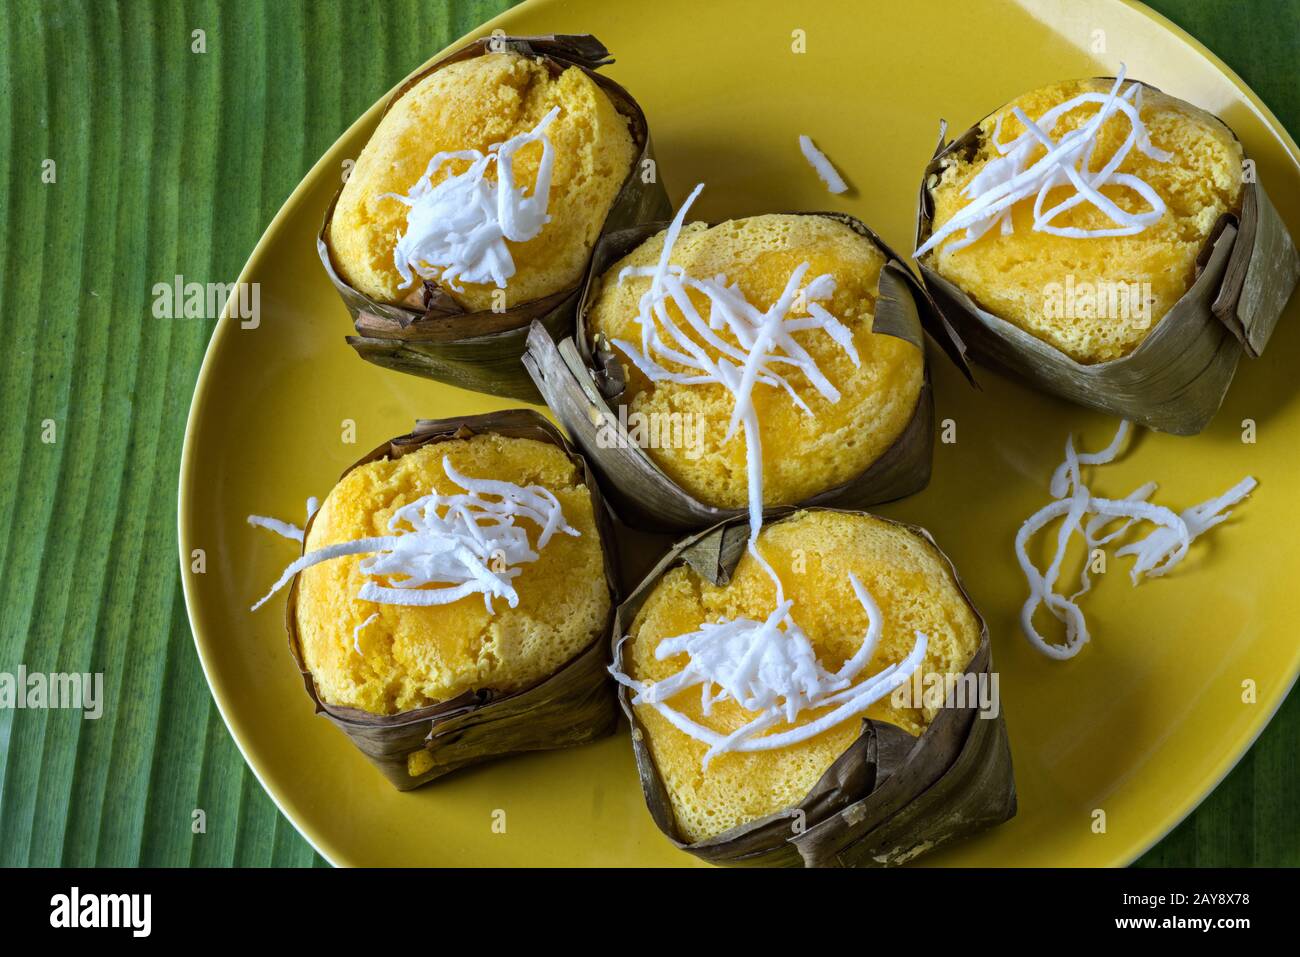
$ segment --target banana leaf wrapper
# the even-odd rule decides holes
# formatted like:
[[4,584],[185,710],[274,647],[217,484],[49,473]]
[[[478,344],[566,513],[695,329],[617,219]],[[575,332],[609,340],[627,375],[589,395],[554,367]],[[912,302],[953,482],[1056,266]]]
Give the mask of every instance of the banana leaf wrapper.
[[[475,391],[540,404],[541,398],[520,363],[530,324],[537,321],[555,337],[570,334],[582,282],[543,298],[519,304],[500,313],[489,310],[468,312],[433,281],[425,280],[401,306],[373,300],[349,285],[335,269],[328,243],[329,227],[338,197],[337,193],[330,205],[317,241],[318,253],[325,270],[352,317],[356,334],[346,339],[362,358],[379,365]],[[635,99],[618,84],[594,71],[614,61],[605,47],[591,35],[553,35],[532,37],[491,37],[474,41],[408,80],[391,98],[388,109],[417,83],[447,64],[505,50],[542,58],[556,75],[572,65],[582,69],[608,96],[627,119],[638,154],[605,220],[601,235],[670,214],[671,205],[654,162],[654,154],[646,117]],[[644,182],[642,170],[654,168],[653,182]]]
[[[630,436],[618,413],[626,385],[619,356],[604,342],[591,349],[586,331],[586,316],[594,301],[596,284],[609,267],[670,223],[646,223],[605,236],[597,246],[579,306],[575,334],[556,342],[539,322],[531,328],[524,363],[546,402],[594,466],[619,517],[630,526],[657,531],[696,530],[742,514],[746,510],[721,508],[703,503],[673,481]],[[861,474],[802,503],[862,508],[912,495],[927,486],[932,466],[934,431],[934,402],[928,362],[923,385],[910,421],[892,445]],[[925,338],[928,331],[973,384],[961,341],[931,301],[928,293],[896,253],[858,219],[838,212],[802,213],[841,221],[874,243],[885,256],[872,332],[900,337],[925,353]]]
[[[1300,258],[1285,225],[1258,180],[1244,183],[1240,211],[1221,216],[1197,258],[1194,284],[1129,355],[1093,365],[1080,363],[1048,343],[980,307],[967,293],[922,262],[917,262],[925,284],[936,304],[966,344],[974,361],[1021,378],[1037,388],[1086,407],[1117,415],[1158,431],[1188,436],[1203,431],[1220,408],[1242,354],[1255,358],[1261,355],[1300,277]],[[972,155],[980,143],[979,123],[945,146],[946,124],[941,122],[938,146],[925,172],[920,191],[916,243],[918,247],[931,235],[934,211],[931,190],[950,155]]]
[[[655,765],[647,734],[631,701],[631,689],[618,687],[619,702],[632,728],[633,749],[644,796],[655,824],[680,849],[711,863],[732,866],[805,867],[879,867],[900,865],[953,840],[1009,820],[1017,812],[1016,793],[1008,736],[1000,708],[997,717],[981,717],[976,707],[957,707],[952,695],[920,738],[891,723],[863,718],[860,736],[832,765],[798,805],[732,829],[705,841],[690,843],[679,833],[666,787]],[[655,586],[670,569],[684,563],[712,584],[726,585],[747,545],[748,527],[744,519],[731,519],[676,544],[616,611],[612,641],[614,665],[626,674],[622,654],[629,628]],[[981,642],[964,675],[988,675],[992,667],[988,626],[971,601],[953,565],[926,530],[905,523],[891,522],[923,538],[942,556],[981,627]],[[776,522],[800,510],[785,508],[770,512]]]
[[[618,722],[612,682],[607,672],[607,631],[597,636],[587,648],[552,675],[526,690],[505,694],[489,690],[472,691],[426,707],[392,715],[380,715],[323,702],[304,660],[297,630],[298,577],[291,584],[286,607],[286,626],[290,649],[316,711],[341,729],[398,790],[411,790],[459,768],[519,752],[554,749],[585,743],[612,733]],[[534,410],[516,409],[451,419],[418,421],[413,432],[380,445],[342,474],[373,461],[399,457],[430,444],[483,432],[532,439],[557,445],[568,454],[589,490],[605,557],[605,574],[614,602],[619,594],[612,526],[598,486],[587,465],[552,424]],[[312,523],[309,519],[304,533],[304,551]]]

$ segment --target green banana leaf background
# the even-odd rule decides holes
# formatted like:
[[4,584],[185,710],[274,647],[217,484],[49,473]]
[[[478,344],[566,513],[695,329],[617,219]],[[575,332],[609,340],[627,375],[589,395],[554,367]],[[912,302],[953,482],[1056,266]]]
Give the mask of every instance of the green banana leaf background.
[[[0,709],[0,865],[325,865],[274,806],[243,762],[206,689],[186,618],[176,558],[176,495],[181,443],[192,390],[213,321],[153,319],[150,290],[155,282],[178,274],[199,282],[232,282],[267,224],[302,176],[347,126],[399,79],[443,46],[511,5],[509,0],[281,0],[213,2],[8,0],[0,6],[0,604],[0,671],[104,671],[106,699],[123,704],[88,722],[76,711]],[[1195,813],[1141,860],[1146,865],[1300,865],[1299,768],[1300,693],[1294,692],[1252,750]],[[1293,133],[1300,134],[1300,0],[1156,0],[1152,5],[1211,47],[1250,83]],[[206,30],[207,53],[191,54],[191,30]],[[193,810],[206,813],[206,833],[192,833]],[[41,176],[54,159],[57,189]],[[58,440],[42,441],[51,422]]]

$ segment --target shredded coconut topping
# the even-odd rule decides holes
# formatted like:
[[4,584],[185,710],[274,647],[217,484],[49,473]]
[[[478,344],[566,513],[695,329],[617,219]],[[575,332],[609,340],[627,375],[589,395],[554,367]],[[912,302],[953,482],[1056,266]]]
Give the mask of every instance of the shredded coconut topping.
[[816,147],[811,138],[806,135],[799,135],[799,142],[800,148],[806,160],[826,185],[828,191],[833,194],[840,194],[847,191],[848,186],[835,167],[823,152]]
[[[438,281],[459,292],[464,290],[457,283],[494,283],[499,288],[505,288],[516,267],[506,242],[525,242],[536,237],[550,218],[547,212],[555,151],[545,131],[560,111],[557,105],[530,131],[489,147],[486,155],[477,150],[439,152],[431,158],[425,172],[407,195],[386,194],[409,207],[406,234],[399,235],[394,249],[394,263],[407,288],[417,276]],[[513,156],[532,141],[543,145],[532,195],[525,196],[524,187],[515,185]],[[466,160],[471,166],[433,186],[431,180],[445,162]],[[493,162],[497,168],[497,179],[488,179],[486,175]]]
[[[1081,479],[1081,466],[1112,463],[1124,448],[1131,430],[1131,422],[1123,421],[1109,447],[1097,453],[1076,453],[1072,437],[1067,439],[1065,460],[1053,474],[1049,489],[1055,500],[1026,520],[1016,536],[1016,554],[1029,586],[1029,596],[1022,609],[1021,626],[1027,638],[1040,652],[1059,661],[1073,657],[1091,637],[1077,599],[1091,589],[1088,558],[1081,573],[1079,589],[1068,598],[1056,591],[1069,543],[1076,532],[1082,535],[1088,555],[1126,533],[1134,524],[1145,521],[1157,527],[1144,537],[1116,550],[1116,557],[1131,555],[1137,557],[1129,575],[1134,586],[1144,577],[1157,577],[1168,573],[1185,557],[1194,539],[1231,516],[1228,510],[1248,496],[1258,483],[1248,476],[1220,496],[1179,513],[1147,501],[1158,487],[1150,481],[1120,500],[1096,497]],[[1028,555],[1027,544],[1032,537],[1057,518],[1062,519],[1053,558],[1046,572],[1040,572]],[[1034,613],[1043,605],[1067,628],[1065,644],[1052,644],[1034,627]],[[1119,518],[1126,520],[1117,528],[1103,535],[1104,528]]]
[[[428,494],[395,510],[387,525],[391,534],[335,544],[310,552],[289,565],[267,595],[251,607],[254,612],[301,571],[317,564],[349,555],[368,555],[358,563],[362,574],[374,580],[364,582],[357,595],[360,600],[389,605],[428,606],[448,604],[472,594],[482,594],[489,615],[495,612],[493,598],[503,598],[512,609],[520,599],[511,581],[522,572],[520,565],[537,561],[540,552],[557,532],[576,537],[581,533],[566,523],[560,503],[551,491],[539,485],[523,487],[507,481],[470,478],[459,473],[444,456],[443,467],[448,479],[467,491],[448,495]],[[530,544],[527,530],[515,521],[524,518],[539,526],[535,550]],[[354,644],[361,629],[368,621],[354,631]]]
[[[690,207],[704,187],[699,184],[678,211],[666,233],[663,250],[657,266],[624,268],[619,275],[620,283],[631,277],[651,277],[650,287],[639,300],[640,347],[621,339],[613,342],[649,380],[687,384],[721,384],[731,392],[735,402],[725,441],[743,427],[746,442],[751,544],[757,536],[762,520],[763,484],[759,420],[750,395],[756,383],[783,389],[807,415],[815,415],[780,369],[799,371],[830,402],[838,402],[841,393],[824,375],[813,358],[792,336],[797,331],[821,329],[858,365],[860,361],[849,329],[820,304],[831,297],[837,287],[833,276],[824,273],[803,284],[811,264],[804,262],[795,269],[778,299],[765,312],[749,303],[736,283],[728,284],[725,275],[701,279],[668,262]],[[702,316],[688,294],[689,289],[703,294],[709,301],[708,316]],[[683,328],[669,315],[668,304],[675,303],[688,328]],[[789,316],[799,303],[808,315]],[[709,347],[721,354],[715,361],[709,353]],[[718,334],[725,329],[734,342]]]
[[[790,615],[793,600],[779,600],[765,621],[742,618],[705,624],[697,631],[662,640],[654,652],[659,661],[684,653],[690,658],[681,671],[659,682],[643,683],[610,668],[614,678],[634,691],[633,703],[652,706],[680,731],[709,746],[703,758],[704,769],[719,754],[727,752],[756,752],[783,748],[805,741],[859,714],[906,682],[924,659],[928,638],[918,630],[913,648],[905,659],[854,683],[873,657],[882,633],[883,617],[877,604],[855,575],[849,574],[850,583],[869,620],[868,630],[855,654],[832,674],[821,665],[808,638]],[[717,702],[731,700],[756,716],[730,734],[720,734],[688,718],[667,703],[675,694],[700,686],[702,710],[707,717]],[[767,735],[762,733],[783,722],[793,726],[805,711],[831,709],[806,723]]]
[[[1135,82],[1122,90],[1126,69],[1123,64],[1109,93],[1085,92],[1049,110],[1034,121],[1017,106],[1012,111],[1026,131],[1008,143],[1001,142],[1002,114],[997,117],[992,142],[1000,156],[988,162],[961,192],[972,199],[914,252],[921,256],[961,229],[965,234],[948,245],[951,252],[972,244],[997,225],[1005,236],[1013,231],[1011,207],[1031,195],[1035,196],[1033,230],[1070,238],[1136,235],[1161,219],[1167,207],[1157,192],[1140,177],[1117,171],[1134,147],[1157,162],[1169,162],[1173,154],[1153,146],[1141,117],[1142,87]],[[1091,173],[1091,163],[1103,123],[1118,111],[1127,117],[1131,126],[1128,136],[1100,170]],[[1104,213],[1115,226],[1096,229],[1052,225],[1057,216],[1086,202]],[[1128,213],[1100,191],[1106,184],[1126,187],[1137,193],[1150,207],[1144,212]],[[1088,104],[1102,104],[1090,121],[1053,141],[1051,134],[1062,116]],[[1045,210],[1047,198],[1054,189],[1073,186],[1071,195]],[[1046,150],[1034,164],[1026,166],[1037,145]]]

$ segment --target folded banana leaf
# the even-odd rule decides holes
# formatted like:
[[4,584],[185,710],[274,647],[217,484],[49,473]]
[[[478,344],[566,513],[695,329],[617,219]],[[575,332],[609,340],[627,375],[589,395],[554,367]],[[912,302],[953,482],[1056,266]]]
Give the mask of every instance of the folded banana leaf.
[[[356,335],[346,339],[359,355],[375,364],[484,393],[539,403],[540,397],[520,363],[530,323],[538,322],[556,337],[570,334],[581,284],[498,313],[488,310],[468,312],[434,282],[426,280],[405,305],[376,302],[349,285],[334,268],[328,243],[329,227],[338,197],[337,193],[327,212],[316,244],[322,265],[353,318]],[[605,220],[601,235],[641,222],[662,218],[672,210],[656,165],[646,117],[634,98],[618,84],[594,71],[614,61],[605,47],[591,35],[553,35],[530,37],[493,36],[474,41],[409,79],[391,98],[388,109],[417,83],[447,64],[505,50],[543,59],[556,75],[572,65],[582,69],[610,97],[618,111],[627,118],[638,154]]]
[[[918,263],[923,280],[938,307],[966,344],[974,361],[1016,376],[1045,391],[1084,406],[1129,419],[1155,430],[1188,436],[1202,431],[1219,410],[1243,353],[1255,359],[1262,353],[1300,276],[1300,259],[1290,235],[1259,181],[1244,182],[1240,211],[1222,215],[1198,257],[1195,283],[1132,352],[1120,358],[1095,364],[1080,363],[1048,343],[980,307],[967,293],[922,262]],[[932,190],[949,156],[972,156],[979,146],[979,123],[945,146],[946,124],[941,122],[938,146],[925,171],[919,196],[916,241],[918,248],[931,235],[934,212]]]
[[[619,702],[632,727],[633,748],[643,793],[655,824],[679,848],[712,863],[731,866],[874,867],[900,865],[946,843],[1010,819],[1016,813],[1016,792],[1007,732],[1000,708],[996,717],[982,716],[975,705],[961,708],[952,693],[927,729],[918,738],[888,722],[863,718],[860,736],[828,769],[800,804],[699,842],[689,843],[679,832],[666,787],[655,765],[647,734],[631,702],[631,689],[619,686]],[[616,611],[612,641],[614,666],[626,674],[622,653],[630,626],[660,579],[672,568],[684,563],[712,584],[725,586],[746,548],[748,528],[744,518],[731,519],[676,544]],[[988,675],[992,669],[988,627],[970,599],[953,565],[925,529],[892,521],[922,538],[944,558],[960,591],[980,623],[982,640],[964,675]],[[796,512],[787,508],[769,512],[775,522]]]
[[[579,306],[575,335],[556,341],[539,322],[530,329],[524,363],[545,400],[592,463],[616,512],[625,523],[639,528],[677,531],[701,528],[743,513],[743,509],[725,509],[702,503],[675,483],[628,434],[617,413],[626,386],[618,356],[602,342],[593,351],[586,332],[586,318],[599,277],[614,263],[670,224],[646,223],[605,236],[597,245]],[[913,495],[928,485],[933,455],[934,407],[928,362],[924,382],[909,424],[884,454],[856,478],[810,498],[806,504],[860,508]],[[830,218],[846,224],[875,244],[887,258],[879,278],[879,292],[872,331],[901,338],[924,352],[927,331],[970,379],[961,343],[910,270],[877,235],[857,219],[842,213],[818,212],[801,214]]]
[[[286,626],[290,649],[315,709],[342,730],[399,791],[416,788],[459,768],[518,752],[553,749],[584,743],[612,733],[618,723],[612,683],[607,672],[607,640],[604,633],[557,672],[525,691],[504,694],[489,690],[474,691],[422,708],[389,716],[324,703],[304,662],[297,627],[298,577],[291,584],[286,607]],[[617,601],[618,590],[612,525],[596,482],[586,464],[551,423],[533,410],[516,409],[442,420],[419,420],[412,432],[380,445],[342,474],[375,460],[397,458],[430,444],[487,432],[556,444],[569,455],[590,492],[605,559],[605,573],[611,595]],[[304,550],[313,521],[309,520],[304,533]]]

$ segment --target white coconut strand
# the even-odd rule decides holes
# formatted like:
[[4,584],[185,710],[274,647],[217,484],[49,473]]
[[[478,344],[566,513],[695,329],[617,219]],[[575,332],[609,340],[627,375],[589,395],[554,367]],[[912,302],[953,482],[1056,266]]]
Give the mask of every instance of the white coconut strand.
[[353,628],[353,649],[356,654],[360,655],[362,654],[359,642],[360,633],[367,627],[380,617],[379,612],[374,612]]
[[[1096,140],[1089,143],[1079,162],[1084,172],[1062,163],[1058,165],[1036,197],[1034,207],[1035,229],[1059,235],[1083,238],[1090,236],[1133,234],[1158,221],[1165,211],[1165,203],[1150,186],[1136,176],[1115,172],[1137,140],[1135,127],[1104,168],[1090,182],[1085,175]],[[1115,230],[1085,230],[1074,227],[1050,227],[1050,220],[1079,204],[1085,199],[1122,227]],[[1150,204],[1151,209],[1144,213],[1128,213],[1099,191],[1097,186],[1112,181],[1135,190]],[[1062,174],[1078,192],[1044,213],[1043,206],[1051,189],[1060,183]],[[1013,111],[1032,136],[1049,150],[1057,144],[1018,107]]]
[[[1104,464],[1113,461],[1127,441],[1132,425],[1124,420],[1108,447],[1096,453],[1075,453],[1072,435],[1066,440],[1065,460],[1054,473],[1049,488],[1057,500],[1042,509],[1023,524],[1016,538],[1016,554],[1029,586],[1030,593],[1021,611],[1022,630],[1033,645],[1044,654],[1059,660],[1074,656],[1091,639],[1085,617],[1075,599],[1092,588],[1085,561],[1079,590],[1067,599],[1055,590],[1071,538],[1079,531],[1091,548],[1093,522],[1083,525],[1083,518],[1090,514],[1101,517],[1107,522],[1117,517],[1128,517],[1132,521],[1142,519],[1164,524],[1178,531],[1182,520],[1170,510],[1144,502],[1145,496],[1117,501],[1094,498],[1081,478],[1081,464]],[[1057,548],[1047,571],[1041,575],[1027,554],[1027,540],[1059,516],[1063,519],[1057,538]],[[1067,627],[1065,645],[1050,644],[1038,631],[1033,621],[1037,609],[1043,605]]]
[[[705,624],[699,630],[661,640],[654,651],[658,661],[686,653],[689,662],[678,672],[660,682],[642,683],[610,667],[613,678],[634,691],[633,704],[653,707],[676,729],[709,746],[702,761],[704,769],[719,753],[771,751],[801,743],[861,713],[908,680],[925,659],[928,638],[918,631],[911,652],[902,660],[854,684],[876,653],[883,631],[883,615],[870,593],[852,572],[848,580],[868,617],[868,629],[857,651],[834,673],[828,672],[818,660],[809,640],[790,615],[794,602],[779,597],[770,615],[762,622],[744,618]],[[726,736],[694,721],[666,703],[672,698],[699,685],[705,715],[716,702],[730,700],[756,716]],[[783,722],[794,726],[804,712],[833,709],[811,721],[774,734],[761,734]]]
[[[1109,93],[1085,92],[1053,108],[1034,121],[1017,106],[1012,111],[1026,131],[1006,145],[1000,142],[1002,115],[996,120],[992,141],[1001,156],[989,162],[962,190],[972,201],[957,212],[914,252],[918,258],[963,229],[966,233],[946,247],[952,252],[970,245],[999,223],[1004,234],[1012,233],[1011,207],[1035,194],[1033,230],[1071,238],[1134,235],[1162,218],[1166,208],[1162,198],[1143,179],[1117,170],[1134,147],[1158,162],[1168,162],[1173,155],[1153,145],[1141,117],[1141,86],[1135,83],[1122,91],[1126,68],[1123,64]],[[1117,110],[1130,121],[1130,133],[1101,170],[1094,175],[1089,168],[1102,126]],[[1051,225],[1055,217],[1087,201],[1116,223],[1116,227],[1089,230]],[[1098,102],[1102,108],[1084,125],[1068,132],[1057,142],[1050,134],[1060,118],[1076,108]],[[1151,208],[1141,213],[1128,213],[1101,192],[1102,187],[1111,183],[1134,190]],[[1052,189],[1071,184],[1077,192],[1048,210],[1043,208]],[[1044,147],[1045,153],[1032,166],[1024,167],[1035,144]]]
[[805,159],[821,179],[830,193],[839,195],[847,191],[848,185],[828,157],[817,147],[808,135],[800,135],[798,139],[799,145]]
[[[1095,515],[1084,525],[1085,549],[1089,557],[1084,563],[1080,575],[1080,588],[1070,596],[1070,601],[1076,601],[1091,590],[1092,584],[1090,572],[1090,556],[1096,548],[1110,543],[1124,534],[1141,519],[1134,516],[1128,517],[1119,527],[1104,535],[1100,534],[1102,529],[1115,520],[1115,516]],[[1148,482],[1125,497],[1123,501],[1146,501],[1158,489],[1157,482]]]
[[[1059,659],[1072,658],[1091,637],[1081,609],[1073,599],[1059,594],[1055,589],[1071,536],[1079,529],[1079,519],[1086,514],[1132,518],[1155,522],[1172,531],[1180,543],[1185,525],[1177,514],[1166,508],[1144,502],[1093,498],[1081,485],[1070,498],[1058,499],[1038,511],[1023,524],[1016,538],[1016,554],[1029,584],[1030,594],[1022,609],[1021,622],[1023,631],[1032,644],[1047,656]],[[1027,553],[1027,541],[1052,521],[1065,515],[1053,560],[1046,573],[1039,573]],[[1034,612],[1043,604],[1067,629],[1065,646],[1052,644],[1038,632],[1033,623]]]
[[[1135,583],[1139,575],[1150,577],[1162,576],[1172,569],[1188,550],[1180,538],[1171,534],[1170,530],[1162,528],[1155,530],[1143,539],[1122,547],[1116,552],[1116,556],[1137,555],[1131,574]],[[1232,513],[1228,510],[1246,498],[1258,486],[1255,477],[1247,476],[1220,496],[1185,510],[1180,515],[1187,528],[1190,543],[1213,527],[1227,520]]]
[[538,485],[524,487],[505,481],[489,479],[476,479],[465,476],[454,469],[448,458],[444,457],[444,471],[451,480],[475,496],[489,495],[500,496],[501,502],[493,503],[476,499],[474,506],[485,511],[519,515],[530,518],[542,528],[538,538],[538,549],[543,548],[557,531],[570,536],[579,537],[580,532],[565,522],[560,502],[550,490]]
[[917,631],[912,651],[901,661],[888,666],[879,673],[853,688],[818,703],[815,707],[838,705],[835,710],[809,723],[781,733],[746,739],[738,748],[743,751],[752,752],[775,750],[805,741],[861,713],[908,681],[924,660],[928,645],[927,635]]
[[[1088,565],[1092,550],[1118,538],[1139,522],[1149,522],[1157,527],[1144,538],[1117,549],[1115,557],[1137,556],[1129,575],[1135,586],[1143,576],[1154,577],[1166,574],[1186,556],[1194,539],[1229,518],[1229,510],[1250,494],[1258,483],[1248,476],[1220,496],[1178,513],[1148,501],[1157,488],[1156,482],[1147,482],[1121,500],[1096,497],[1081,479],[1081,466],[1112,463],[1127,446],[1132,424],[1124,420],[1109,445],[1098,452],[1076,453],[1072,437],[1067,438],[1065,460],[1054,472],[1048,486],[1054,499],[1024,522],[1015,539],[1016,556],[1028,583],[1029,595],[1021,610],[1021,627],[1030,643],[1046,656],[1059,660],[1072,658],[1091,637],[1078,599],[1092,588]],[[1079,589],[1067,599],[1055,590],[1069,544],[1076,531],[1082,535],[1088,556],[1081,571]],[[1052,560],[1046,572],[1040,572],[1028,554],[1028,541],[1055,519],[1062,519]],[[1050,643],[1037,629],[1033,620],[1038,609],[1044,606],[1066,627],[1065,644]],[[1126,520],[1117,528],[1102,534],[1107,525],[1119,518]]]
[[[1144,228],[1139,215],[1126,213],[1094,189],[1114,178],[1126,177],[1153,206],[1152,214],[1140,214],[1156,222],[1164,212],[1164,203],[1142,180],[1115,172],[1135,143],[1150,157],[1164,163],[1172,158],[1171,154],[1152,146],[1140,117],[1141,87],[1135,83],[1117,97],[1125,72],[1123,66],[1110,94],[1084,93],[1049,111],[1038,122],[1051,130],[1061,115],[1086,103],[1100,103],[1103,107],[1089,123],[1063,137],[1061,144],[1072,144],[1064,153],[1053,153],[1054,143],[1017,107],[1014,112],[1027,131],[1006,147],[1004,161],[1018,170],[1027,159],[1035,138],[1048,148],[1043,160],[1054,159],[1056,168],[1045,170],[1046,179],[1038,189],[1034,207],[1035,229],[1074,238],[1109,235],[1130,235]],[[1099,173],[1086,186],[1082,180],[1088,171],[1101,127],[1115,109],[1125,113],[1131,124],[1130,135]],[[1050,219],[1073,207],[1088,198],[1122,227],[1116,230],[1086,230],[1050,227]],[[1062,183],[1062,177],[1073,180],[1078,192],[1044,214],[1042,206],[1051,190]],[[1062,161],[1076,155],[1081,144],[1083,148],[1078,164],[1083,175]],[[1002,223],[1004,233],[1011,233],[1013,228],[1008,208]],[[1041,160],[1031,171],[1043,169]],[[1136,100],[1138,107],[1131,105],[1128,100]],[[1000,129],[1001,116],[994,136]]]
[[1067,438],[1067,457],[1053,474],[1048,487],[1053,497],[1060,498],[1069,494],[1069,482],[1073,474],[1077,482],[1077,468],[1070,467],[1072,461],[1078,466],[1109,464],[1115,460],[1125,448],[1132,431],[1132,423],[1128,420],[1122,420],[1114,437],[1107,447],[1095,453],[1075,453],[1073,449],[1073,438]]
[[249,525],[262,528],[273,532],[287,539],[302,542],[304,533],[303,529],[293,524],[272,517],[256,515],[248,515],[247,520]]
[[382,536],[355,540],[326,546],[302,556],[288,566],[267,594],[250,607],[250,611],[256,611],[303,570],[323,562],[350,555],[372,553],[388,548],[396,547],[396,536]]
[[[511,581],[523,572],[519,566],[539,560],[539,552],[556,533],[579,537],[580,532],[565,521],[560,503],[551,491],[538,485],[523,487],[506,481],[467,477],[456,470],[445,455],[442,464],[446,477],[466,491],[448,495],[430,493],[395,510],[388,522],[389,535],[367,538],[325,546],[300,557],[285,570],[270,592],[252,607],[256,610],[305,568],[348,555],[364,555],[357,568],[366,579],[357,595],[359,600],[388,605],[429,606],[448,604],[474,594],[482,594],[487,613],[494,614],[494,598],[504,599],[511,608],[520,602]],[[527,530],[515,522],[524,518],[538,526],[536,550],[531,546]]]
[[[560,113],[557,105],[531,131],[490,146],[486,154],[476,150],[439,152],[431,158],[425,172],[406,195],[391,193],[385,195],[408,206],[406,232],[398,235],[393,251],[394,265],[403,279],[402,288],[410,286],[417,277],[440,281],[459,293],[464,289],[457,283],[492,284],[504,289],[517,269],[506,241],[521,243],[534,239],[551,219],[547,212],[554,162],[554,147],[544,132]],[[542,152],[532,193],[526,196],[523,188],[515,185],[513,157],[522,147],[540,141]],[[432,186],[432,178],[446,162],[470,162],[470,167]],[[497,180],[487,179],[487,171],[494,162],[497,168]]]
[[[963,222],[981,220],[979,205],[997,199],[1005,199],[1006,192],[1017,192],[1018,199],[1001,205],[1006,208],[1028,195],[1047,189],[1043,178],[1055,181],[1063,175],[1060,164],[1082,150],[1084,164],[1090,159],[1102,124],[1113,110],[1113,104],[1123,103],[1125,97],[1116,95],[1125,73],[1122,68],[1109,94],[1081,94],[1052,109],[1039,118],[1040,123],[1052,129],[1062,115],[1086,103],[1102,103],[1102,109],[1087,124],[1066,134],[1059,143],[1052,144],[1036,164],[1027,170],[1023,168],[1034,145],[1031,130],[1027,129],[1004,148],[998,143],[998,150],[1006,155],[988,164],[961,192],[970,197],[977,201],[957,213]],[[995,128],[995,139],[1001,134],[1001,115]],[[1140,87],[1135,85],[1130,88],[1129,95]],[[1005,224],[1010,232],[1009,215]],[[1024,112],[1018,112],[1017,117],[1024,117]]]
[[[251,515],[246,518],[250,525],[267,529],[285,538],[302,543],[304,535],[304,529],[294,524],[271,517],[256,515]],[[309,523],[319,506],[318,498],[311,496],[306,501],[306,516],[305,521]]]

